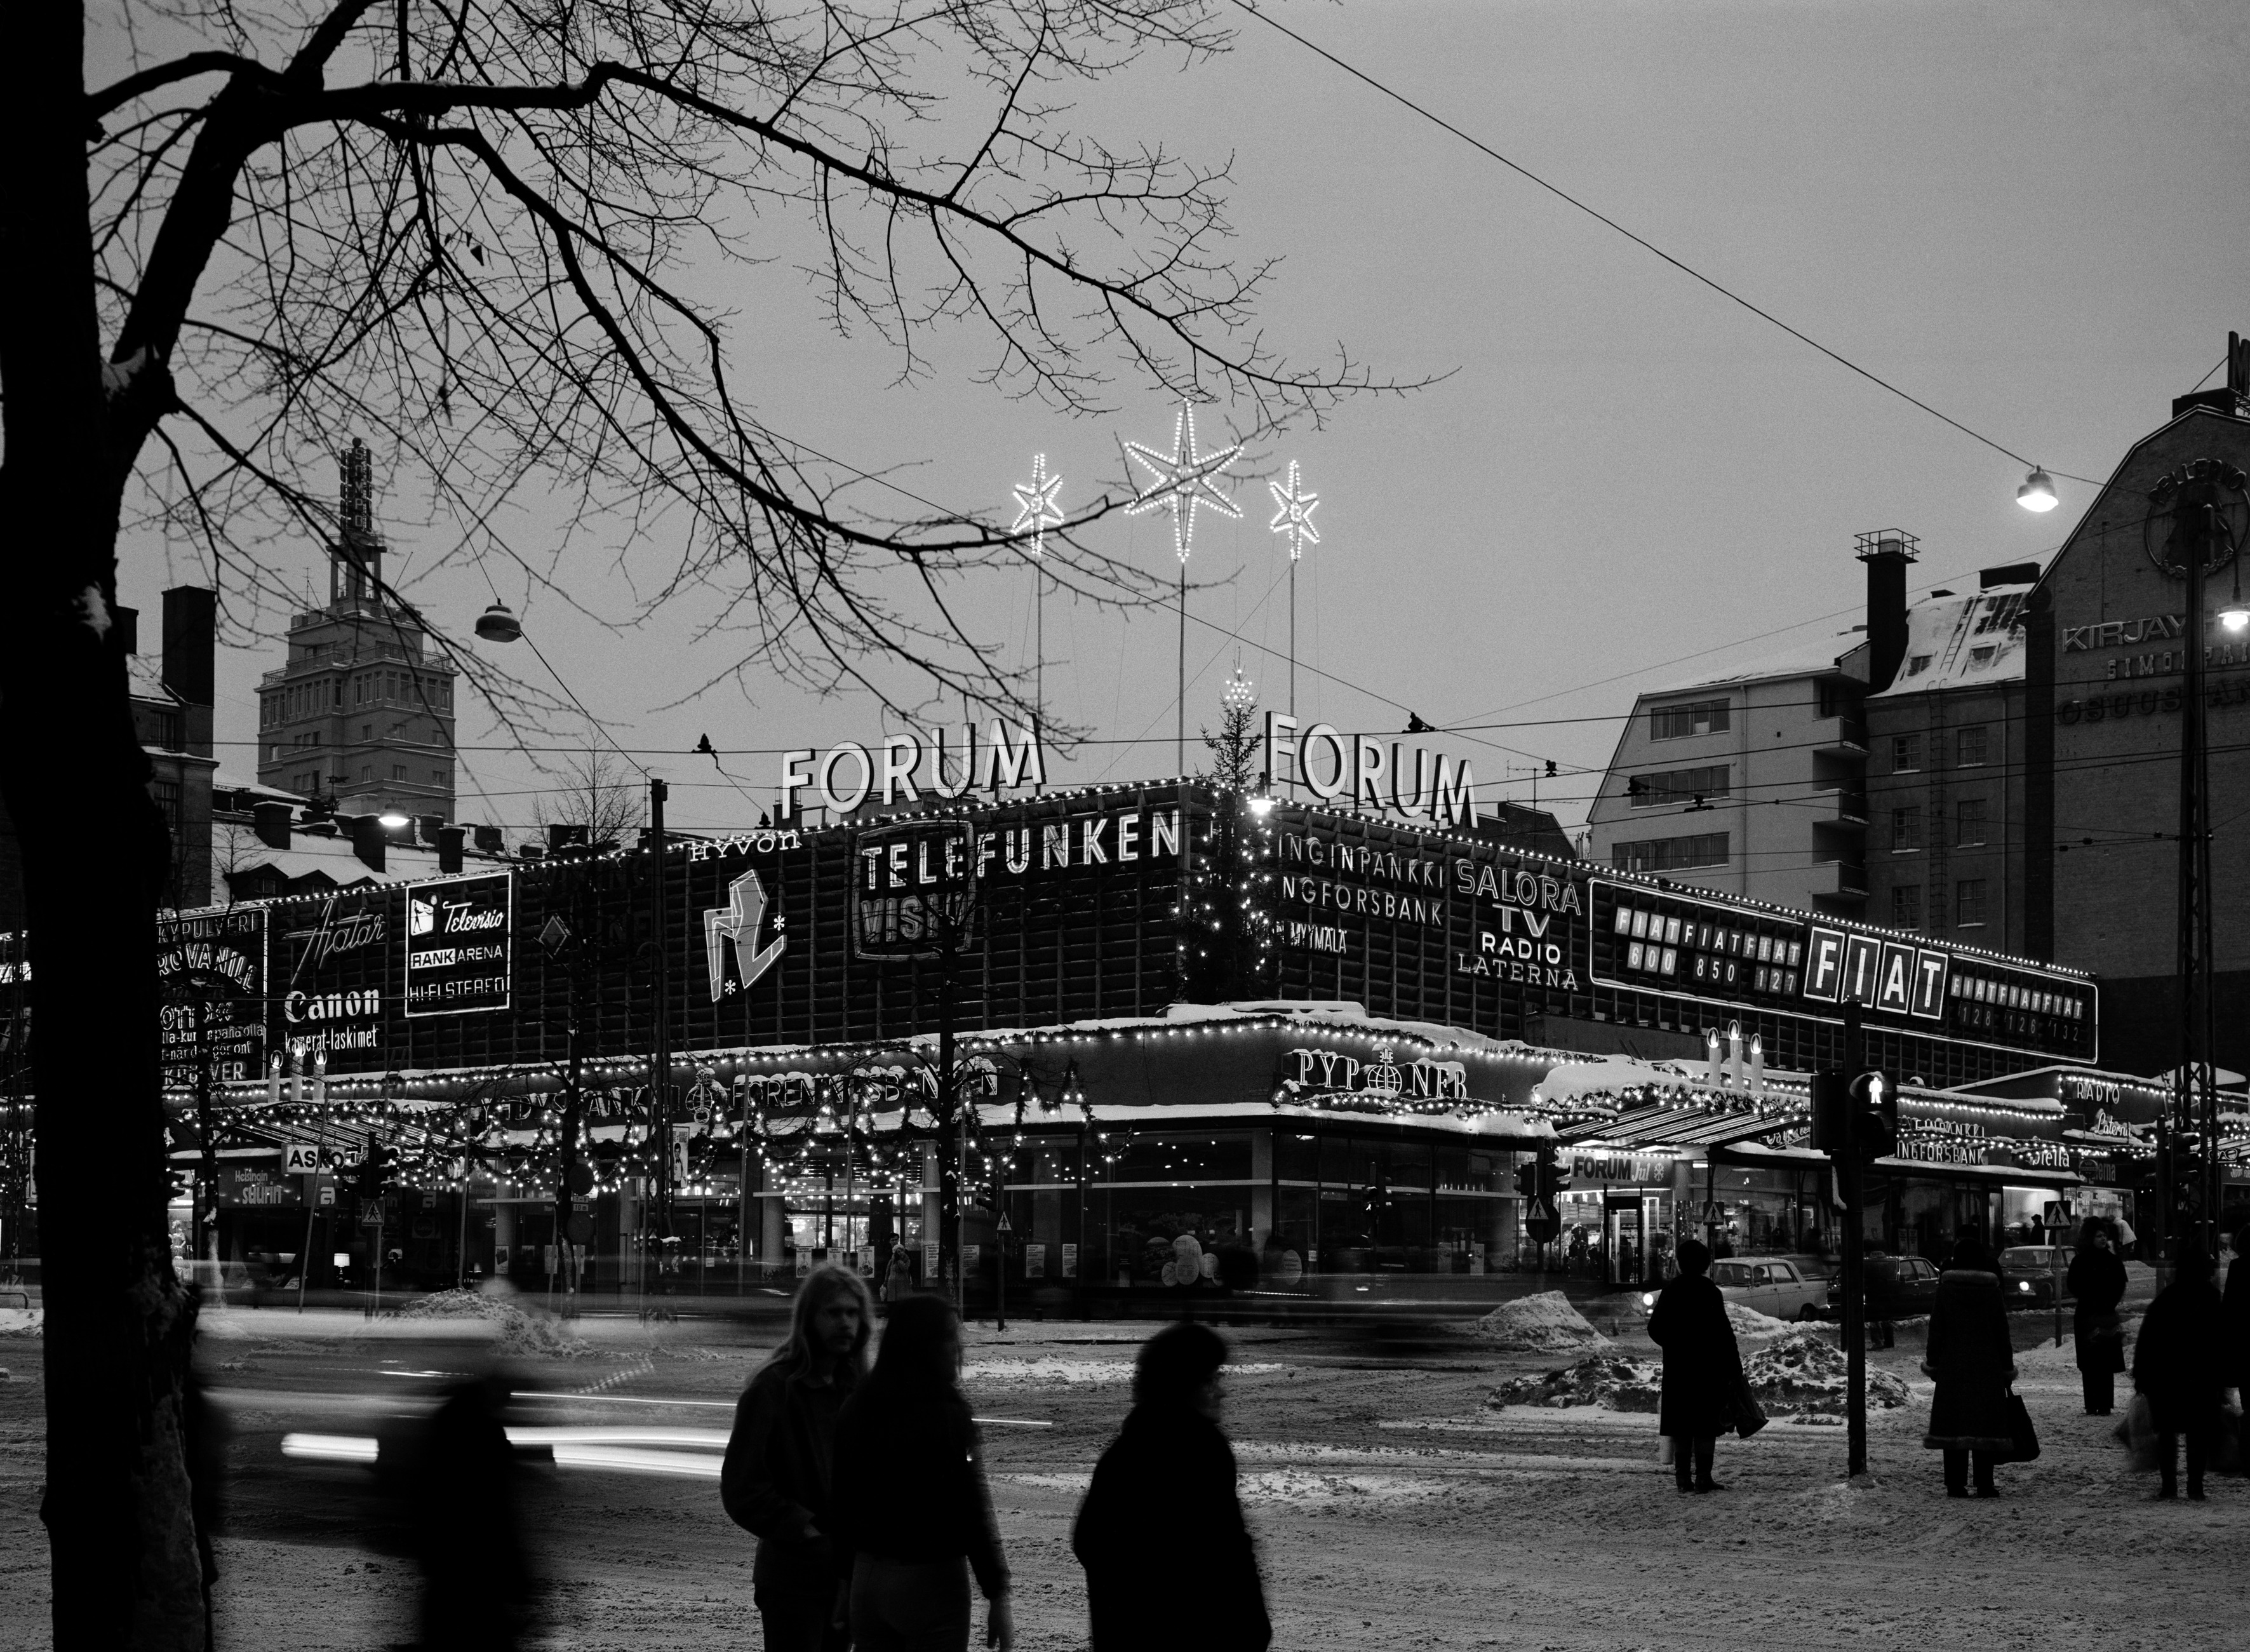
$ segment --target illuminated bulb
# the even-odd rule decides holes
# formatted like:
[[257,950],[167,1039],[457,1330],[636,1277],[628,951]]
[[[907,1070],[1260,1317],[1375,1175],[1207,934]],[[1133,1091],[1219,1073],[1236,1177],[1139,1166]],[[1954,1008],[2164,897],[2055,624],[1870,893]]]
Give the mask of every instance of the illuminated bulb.
[[2033,467],[2017,493],[2018,503],[2026,509],[2042,514],[2053,508],[2059,501],[2052,478],[2041,469]]

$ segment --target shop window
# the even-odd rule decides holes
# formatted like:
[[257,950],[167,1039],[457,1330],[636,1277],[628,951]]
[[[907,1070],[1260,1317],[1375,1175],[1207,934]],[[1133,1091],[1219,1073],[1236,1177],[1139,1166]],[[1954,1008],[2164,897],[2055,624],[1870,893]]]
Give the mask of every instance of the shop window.
[[1922,767],[1922,741],[1920,734],[1894,736],[1892,742],[1892,764],[1894,772],[1917,772]]
[[1715,699],[1653,708],[1651,713],[1651,739],[1657,740],[1687,737],[1725,731],[1729,728],[1729,704],[1726,699]]
[[1923,847],[1923,811],[1920,805],[1895,807],[1890,812],[1891,847],[1894,853],[1915,851]]
[[1987,841],[1986,800],[1980,798],[1964,798],[1957,802],[1956,807],[1956,845],[1962,847],[1981,846]]
[[1957,765],[1963,767],[1984,766],[1987,761],[1987,729],[1980,725],[1963,728],[1957,733]]
[[1957,881],[1955,898],[1955,922],[1957,927],[1980,927],[1986,923],[1986,896],[1987,881],[1984,879],[1966,879]]
[[1919,885],[1901,885],[1894,887],[1891,892],[1891,927],[1906,930],[1920,930],[1922,921],[1922,888]]

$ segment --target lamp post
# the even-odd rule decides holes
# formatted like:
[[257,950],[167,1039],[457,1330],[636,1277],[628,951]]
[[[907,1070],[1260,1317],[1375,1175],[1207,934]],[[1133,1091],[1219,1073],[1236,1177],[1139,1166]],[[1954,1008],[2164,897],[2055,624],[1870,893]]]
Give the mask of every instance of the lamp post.
[[[2179,1060],[2173,1071],[2173,1104],[2158,1167],[2164,1235],[2171,1260],[2191,1235],[2216,1256],[2222,1186],[2218,1150],[2218,1099],[2212,1052],[2212,914],[2205,581],[2236,558],[2250,520],[2250,497],[2242,470],[2205,457],[2161,477],[2150,493],[2150,509],[2144,521],[2144,550],[2159,570],[2185,585],[2184,661],[2178,830],[2177,976],[2179,985]],[[2239,568],[2235,598],[2220,613],[2226,629],[2238,632],[2250,622],[2240,596]]]

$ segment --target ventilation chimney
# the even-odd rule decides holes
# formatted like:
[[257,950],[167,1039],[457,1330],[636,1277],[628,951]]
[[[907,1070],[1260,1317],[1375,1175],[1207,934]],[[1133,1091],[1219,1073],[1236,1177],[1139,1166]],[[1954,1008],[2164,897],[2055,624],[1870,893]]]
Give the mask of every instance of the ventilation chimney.
[[175,587],[162,593],[162,674],[163,684],[189,705],[211,706],[215,704],[216,595],[212,590],[196,587]]
[[291,847],[293,808],[284,802],[268,800],[257,802],[252,808],[253,828],[258,838],[266,847],[279,850],[286,850]]
[[473,839],[476,848],[481,853],[497,854],[504,853],[504,841],[502,829],[495,826],[481,825],[473,827]]
[[444,818],[438,815],[422,815],[415,817],[416,828],[420,840],[424,845],[435,846],[440,842],[440,833],[445,824]]
[[386,848],[388,833],[377,814],[364,814],[351,818],[349,825],[354,850],[358,858],[371,870],[379,873],[386,871]]
[[2174,397],[2171,404],[2172,416],[2176,418],[2191,410],[2204,408],[2231,415],[2236,412],[2237,397],[2232,390],[2221,388],[2195,392]]
[[2036,584],[2040,571],[2040,564],[2035,562],[2026,562],[1980,570],[1980,590],[1989,590],[1996,586]]
[[547,827],[548,848],[550,854],[560,854],[572,848],[583,849],[588,845],[589,830],[584,823],[551,823]]
[[1870,647],[1869,693],[1881,693],[1892,683],[1907,647],[1907,569],[1918,557],[1918,539],[1901,529],[1888,529],[1862,533],[1857,536],[1857,556],[1867,567],[1867,634]]
[[440,874],[459,874],[464,868],[464,842],[466,830],[459,826],[442,826],[436,833]]
[[123,654],[129,657],[138,655],[137,630],[138,611],[129,607],[114,605],[109,611],[112,627],[111,635]]

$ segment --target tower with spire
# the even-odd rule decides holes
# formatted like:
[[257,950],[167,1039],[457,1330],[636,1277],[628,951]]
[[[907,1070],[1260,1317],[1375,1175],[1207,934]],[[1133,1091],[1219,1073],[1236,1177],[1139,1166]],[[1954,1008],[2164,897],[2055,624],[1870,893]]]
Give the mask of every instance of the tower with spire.
[[358,438],[341,459],[336,538],[328,545],[329,600],[300,612],[289,625],[286,663],[262,676],[258,773],[260,783],[314,798],[345,813],[397,812],[452,819],[455,804],[454,672],[413,613],[390,598],[382,572],[386,544],[376,529],[371,453]]

